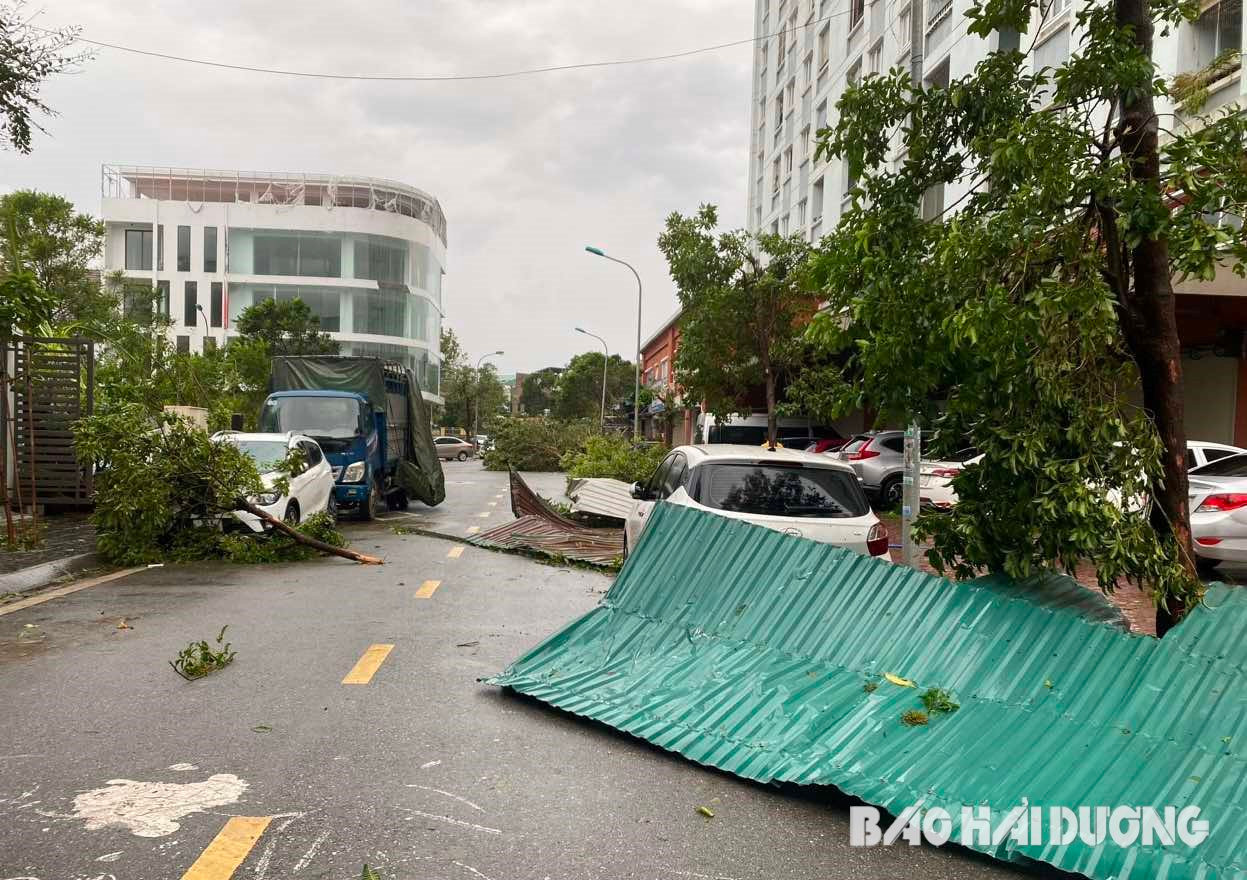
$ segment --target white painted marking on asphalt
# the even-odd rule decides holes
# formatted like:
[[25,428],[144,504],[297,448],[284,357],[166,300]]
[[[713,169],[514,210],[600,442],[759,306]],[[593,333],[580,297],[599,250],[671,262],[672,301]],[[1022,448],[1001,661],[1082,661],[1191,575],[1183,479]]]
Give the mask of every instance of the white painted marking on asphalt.
[[428,769],[441,764],[443,762],[440,760],[434,760],[421,765],[420,769]]
[[712,875],[697,872],[681,871],[670,869],[666,869],[667,873],[677,876],[696,878],[696,880],[738,880],[740,879],[727,876],[729,875],[717,874]]
[[427,813],[422,811],[409,808],[399,808],[406,811],[429,819],[433,819],[453,825],[493,834],[501,834],[502,830],[463,821],[442,815]]
[[313,842],[302,858],[295,865],[292,872],[298,872],[308,865],[315,856],[316,853],[330,835],[330,830],[324,830]]
[[453,793],[436,788],[415,784],[407,784],[406,787],[416,788],[437,793],[453,799],[465,804],[481,812],[486,812],[483,808],[467,799]]
[[173,771],[189,771],[198,769],[195,765],[188,763],[177,763],[166,768]]
[[32,758],[40,758],[45,757],[43,754],[27,753],[22,754],[18,754],[0,755],[0,760],[2,760]]
[[471,866],[453,859],[452,864],[465,869],[478,877],[483,878],[483,880],[493,880],[493,879]]
[[102,855],[94,860],[98,862],[110,862],[117,861],[122,855],[124,851],[118,851]]
[[115,825],[126,826],[137,837],[162,837],[176,832],[180,826],[177,820],[191,814],[237,802],[248,787],[248,783],[233,774],[216,774],[202,782],[182,784],[113,779],[104,787],[79,794],[74,800],[74,818],[85,820],[86,830],[96,830]]
[[287,816],[286,820],[273,831],[266,836],[266,844],[256,862],[254,869],[255,880],[265,880],[280,834],[286,830],[292,823],[306,814],[302,813],[292,813],[290,814],[278,814]]

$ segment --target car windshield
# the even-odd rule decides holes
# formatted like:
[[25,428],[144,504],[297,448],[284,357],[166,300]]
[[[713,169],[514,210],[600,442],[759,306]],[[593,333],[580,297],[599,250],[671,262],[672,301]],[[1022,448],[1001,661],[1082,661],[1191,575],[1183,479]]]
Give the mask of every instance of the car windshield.
[[277,466],[287,455],[289,450],[286,441],[262,440],[234,440],[235,445],[244,453],[252,459],[260,473],[272,472]]
[[1247,476],[1247,454],[1241,453],[1222,458],[1195,469],[1194,473],[1201,477],[1242,477]]
[[338,439],[354,438],[359,432],[359,401],[349,398],[307,396],[309,397],[281,397],[266,402],[260,420],[261,430],[281,433],[295,431],[315,437]]
[[732,464],[706,464],[698,469],[698,502],[710,508],[741,513],[774,516],[835,518],[856,517],[868,513],[869,506],[853,474],[827,468],[742,463]]

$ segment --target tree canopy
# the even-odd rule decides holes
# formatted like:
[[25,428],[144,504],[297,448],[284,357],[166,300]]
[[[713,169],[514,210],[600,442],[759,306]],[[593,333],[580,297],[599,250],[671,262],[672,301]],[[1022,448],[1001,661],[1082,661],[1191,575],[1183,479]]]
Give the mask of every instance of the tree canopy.
[[778,400],[775,392],[780,381],[803,367],[808,353],[803,331],[819,305],[819,295],[810,289],[804,276],[810,247],[803,239],[769,234],[755,235],[739,231],[715,233],[718,221],[716,207],[704,204],[695,215],[687,217],[673,212],[658,243],[669,264],[682,309],[680,324],[681,335],[675,368],[680,383],[691,399],[703,401],[706,411],[721,419],[748,408],[750,392],[761,385],[765,390],[768,414],[768,440],[774,443]]
[[261,342],[267,347],[270,356],[285,356],[338,354],[339,344],[320,328],[319,319],[302,299],[278,300],[274,298],[263,300],[243,310],[234,323],[242,341]]
[[0,115],[3,119],[4,137],[9,146],[21,153],[30,153],[33,131],[44,131],[35,119],[40,115],[47,116],[55,114],[40,98],[41,87],[48,77],[67,70],[88,57],[86,53],[71,53],[68,48],[76,41],[79,28],[44,29],[32,25],[24,3],[0,3],[0,52],[4,58],[0,69]]
[[[813,270],[829,307],[811,326],[841,411],[868,404],[896,423],[916,417],[936,436],[935,454],[973,445],[986,457],[953,480],[960,502],[950,515],[920,517],[918,533],[933,538],[932,561],[965,577],[984,567],[1022,577],[1044,568],[1094,563],[1104,590],[1127,578],[1143,585],[1158,603],[1160,632],[1200,595],[1190,552],[1180,362],[1170,276],[1209,278],[1227,266],[1242,275],[1247,243],[1222,212],[1242,216],[1247,190],[1242,154],[1246,120],[1240,115],[1180,119],[1161,144],[1153,98],[1165,92],[1151,58],[1153,28],[1173,26],[1197,10],[1174,2],[1117,1],[1076,6],[1078,46],[1062,66],[1032,71],[1027,54],[1007,48],[992,52],[969,74],[942,87],[913,82],[905,71],[869,77],[841,97],[835,126],[819,133],[819,153],[846,161],[856,181],[850,208],[813,258]],[[1021,32],[1026,46],[1050,7],[1025,0],[978,0],[968,12],[973,34]]]
[[[552,415],[560,419],[599,419],[601,414],[604,354],[600,352],[586,352],[574,356],[559,375],[555,387]],[[634,387],[634,363],[612,354],[606,364],[606,405],[608,413],[622,401],[630,400]]]
[[547,367],[529,374],[523,379],[520,405],[524,412],[530,415],[543,415],[546,410],[553,410],[556,399],[558,378],[563,368],[555,367]]

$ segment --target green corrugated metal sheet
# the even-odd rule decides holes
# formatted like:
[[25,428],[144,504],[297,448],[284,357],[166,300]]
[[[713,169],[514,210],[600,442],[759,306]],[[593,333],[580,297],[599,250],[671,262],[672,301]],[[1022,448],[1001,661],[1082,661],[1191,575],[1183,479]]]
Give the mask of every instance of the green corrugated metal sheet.
[[[990,806],[994,823],[1024,800],[1033,806],[1200,805],[1212,832],[1203,845],[1121,849],[1112,843],[983,847],[997,858],[1020,854],[1094,877],[1247,877],[1247,679],[1247,595],[1219,585],[1177,630],[1161,642],[1085,616],[1077,607],[1011,596],[999,586],[957,583],[694,510],[665,504],[659,506],[639,545],[600,606],[528,652],[493,681],[579,715],[593,718],[704,764],[756,780],[832,785],[897,814],[908,805],[943,806],[957,819],[963,804]],[[881,680],[885,672],[951,691],[962,708],[915,729],[899,722],[904,710],[918,708],[917,691]],[[873,694],[862,689],[866,680],[881,681]]]

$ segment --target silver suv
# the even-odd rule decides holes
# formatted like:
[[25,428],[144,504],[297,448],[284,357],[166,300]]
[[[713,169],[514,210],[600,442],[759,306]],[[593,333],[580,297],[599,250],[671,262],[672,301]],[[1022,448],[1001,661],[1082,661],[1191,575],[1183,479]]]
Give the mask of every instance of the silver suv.
[[902,480],[903,470],[904,432],[899,430],[870,432],[854,435],[844,447],[834,455],[852,467],[862,482],[864,488],[882,509],[890,509],[902,503],[903,487]]

